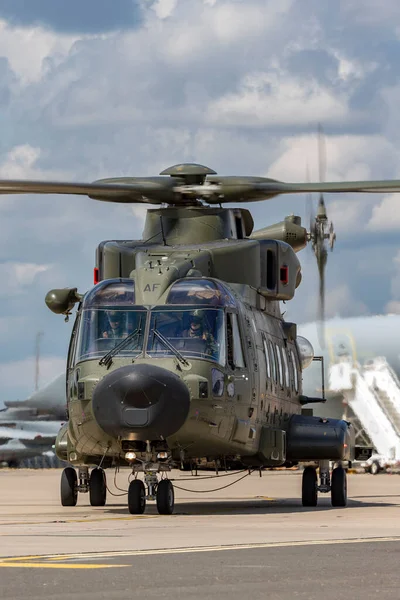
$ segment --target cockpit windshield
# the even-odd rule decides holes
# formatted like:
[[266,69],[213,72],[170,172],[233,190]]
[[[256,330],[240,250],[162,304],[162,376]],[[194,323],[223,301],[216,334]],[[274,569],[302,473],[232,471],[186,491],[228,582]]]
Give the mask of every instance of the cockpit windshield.
[[137,332],[121,350],[120,356],[138,356],[143,350],[143,344],[147,313],[144,307],[135,305],[135,296],[134,283],[132,279],[120,278],[100,281],[84,298],[77,348],[77,360],[85,360],[104,356],[135,331]]
[[132,335],[132,339],[124,346],[120,353],[121,356],[138,356],[143,350],[143,345],[147,311],[142,307],[137,307],[126,310],[121,307],[119,310],[111,309],[84,309],[82,315],[78,345],[78,351],[77,360],[101,357],[111,350],[118,344],[136,331],[136,335]]
[[[102,359],[108,354],[134,358],[140,355],[155,357],[176,356],[182,363],[187,358],[205,358],[224,365],[226,359],[224,306],[234,304],[234,297],[221,284],[208,280],[179,281],[171,287],[166,305],[151,308],[135,305],[135,295],[134,282],[130,279],[114,279],[101,281],[83,299],[75,360]],[[148,334],[145,340],[145,332],[148,326],[148,319],[150,319]]]
[[152,310],[147,351],[148,355],[155,357],[171,356],[178,351],[183,357],[200,358],[206,358],[224,365],[226,356],[224,326],[224,312],[220,309],[197,309],[185,307],[172,307],[168,309],[165,306]]

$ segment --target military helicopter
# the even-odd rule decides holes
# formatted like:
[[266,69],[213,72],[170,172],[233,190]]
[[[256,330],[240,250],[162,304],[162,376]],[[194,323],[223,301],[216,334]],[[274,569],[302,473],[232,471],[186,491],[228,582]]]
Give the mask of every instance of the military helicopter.
[[296,253],[312,242],[323,273],[326,262],[326,243],[334,241],[333,229],[328,227],[325,208],[322,202],[311,232],[301,225],[301,218],[293,215],[255,232],[252,216],[246,208],[228,208],[221,205],[266,200],[281,194],[323,192],[399,192],[400,181],[369,181],[329,183],[287,183],[262,177],[218,176],[214,170],[199,164],[178,164],[163,171],[159,177],[102,179],[90,184],[80,183],[0,180],[0,193],[53,193],[85,195],[100,201],[159,205],[148,210],[142,240],[105,240],[97,246],[93,288],[82,294],[76,288],[52,289],[44,299],[51,310],[68,318],[77,304],[68,355],[66,372],[68,421],[61,430],[55,444],[58,457],[69,462],[61,477],[61,505],[76,506],[78,493],[89,492],[91,506],[104,506],[107,492],[105,468],[126,466],[131,469],[127,506],[131,514],[143,514],[147,500],[155,500],[159,514],[172,514],[174,507],[174,487],[167,475],[173,464],[198,458],[238,460],[247,468],[275,467],[309,460],[319,467],[319,476],[314,465],[304,468],[302,479],[302,505],[317,506],[318,492],[330,493],[332,506],[347,505],[346,473],[341,461],[352,461],[355,455],[354,433],[350,424],[342,420],[313,417],[305,406],[325,400],[302,395],[302,372],[314,359],[311,343],[297,335],[296,324],[283,320],[279,301],[291,301],[301,281],[301,267]]

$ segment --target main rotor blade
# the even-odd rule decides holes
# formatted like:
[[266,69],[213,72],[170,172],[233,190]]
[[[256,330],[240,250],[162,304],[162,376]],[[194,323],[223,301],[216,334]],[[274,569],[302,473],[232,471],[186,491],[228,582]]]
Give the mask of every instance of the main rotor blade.
[[210,204],[214,204],[234,202],[250,202],[270,199],[281,194],[303,193],[308,192],[340,193],[351,192],[361,193],[400,192],[400,180],[385,180],[317,183],[288,183],[266,178],[244,177],[222,177],[210,176],[203,187],[204,196]]
[[203,185],[186,185],[180,178],[159,176],[147,178],[121,178],[105,179],[90,183],[81,183],[23,180],[0,180],[0,194],[30,193],[47,194],[62,194],[85,195],[97,200],[124,203],[170,204],[187,205],[200,198],[211,204],[246,202],[266,200],[282,194],[313,192],[338,193],[347,192],[375,193],[380,192],[400,192],[400,180],[362,181],[318,183],[286,183],[271,179],[258,177],[227,177],[209,176]]
[[318,322],[318,333],[319,341],[321,349],[325,349],[325,271],[327,260],[327,251],[324,245],[321,244],[316,255],[318,267],[319,275],[319,299]]
[[179,201],[175,196],[174,191],[177,182],[169,178],[160,176],[148,178],[122,178],[104,179],[91,183],[82,183],[28,180],[0,180],[0,194],[30,193],[45,194],[61,194],[84,195],[97,200],[125,203],[145,203],[154,204]]

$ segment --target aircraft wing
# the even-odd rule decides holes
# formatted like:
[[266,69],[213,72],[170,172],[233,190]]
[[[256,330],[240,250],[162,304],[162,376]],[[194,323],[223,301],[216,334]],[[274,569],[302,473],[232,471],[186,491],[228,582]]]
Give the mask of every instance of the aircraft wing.
[[3,444],[11,440],[15,440],[30,444],[36,444],[41,445],[50,444],[54,443],[55,438],[57,434],[46,433],[42,433],[38,431],[28,431],[20,429],[14,427],[10,427],[0,426],[0,444]]

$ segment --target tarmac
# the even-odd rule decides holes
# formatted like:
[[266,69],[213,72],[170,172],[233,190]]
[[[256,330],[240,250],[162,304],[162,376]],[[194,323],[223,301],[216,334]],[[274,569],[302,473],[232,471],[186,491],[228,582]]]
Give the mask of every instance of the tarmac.
[[303,508],[301,504],[301,471],[265,471],[248,475],[221,472],[217,478],[212,471],[199,471],[197,478],[188,472],[173,471],[171,475],[175,485],[175,513],[170,516],[159,516],[154,502],[148,502],[145,515],[130,515],[127,508],[127,470],[107,473],[108,488],[107,505],[103,508],[90,508],[88,494],[80,494],[77,507],[61,507],[59,495],[61,470],[0,470],[0,600],[45,599],[111,600],[131,598],[240,599],[330,599],[349,598],[353,600],[374,598],[395,600],[400,597],[400,477],[396,474],[348,474],[348,507],[332,508],[329,494],[320,494],[318,508]]

